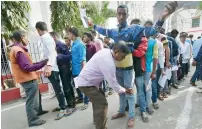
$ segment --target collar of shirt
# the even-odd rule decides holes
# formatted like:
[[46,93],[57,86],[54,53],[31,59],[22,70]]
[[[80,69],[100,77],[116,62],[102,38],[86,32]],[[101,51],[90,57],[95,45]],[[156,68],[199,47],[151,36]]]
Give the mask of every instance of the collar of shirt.
[[90,43],[86,44],[87,47],[89,47],[93,45],[93,42],[91,40]]
[[15,43],[14,46],[19,46],[20,47],[27,52],[28,52],[28,49],[24,46],[19,43]]
[[117,24],[118,28],[123,28],[128,26],[127,22],[126,21],[122,24],[118,24],[118,26]]
[[47,38],[45,37],[50,36],[50,34],[48,32],[46,33],[45,34],[40,37],[42,38]]

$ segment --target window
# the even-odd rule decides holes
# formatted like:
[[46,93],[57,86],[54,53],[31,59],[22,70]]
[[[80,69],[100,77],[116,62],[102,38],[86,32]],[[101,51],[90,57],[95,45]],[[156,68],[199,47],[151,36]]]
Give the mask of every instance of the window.
[[196,18],[192,18],[192,27],[199,27],[200,25],[200,17]]

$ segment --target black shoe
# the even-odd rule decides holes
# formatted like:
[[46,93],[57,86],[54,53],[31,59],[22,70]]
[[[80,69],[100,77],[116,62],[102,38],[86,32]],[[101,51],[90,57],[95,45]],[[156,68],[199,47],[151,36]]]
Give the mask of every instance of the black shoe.
[[143,122],[148,123],[149,121],[149,120],[145,112],[142,112],[141,115]]
[[61,108],[57,107],[53,109],[52,112],[56,112],[61,110],[59,109]]
[[146,109],[149,115],[153,115],[154,111],[152,108],[148,107]]
[[76,104],[84,103],[83,102],[83,100],[78,99],[77,101],[76,99]]
[[44,120],[40,120],[39,122],[32,124],[29,125],[29,127],[39,126],[45,124],[47,122]]
[[129,107],[127,106],[126,105],[125,111],[129,111]]
[[43,115],[49,112],[50,111],[43,110],[39,112],[38,115],[39,116]]
[[137,104],[135,104],[135,108],[138,108],[140,106]]
[[174,85],[171,85],[173,88],[178,89],[178,86]]

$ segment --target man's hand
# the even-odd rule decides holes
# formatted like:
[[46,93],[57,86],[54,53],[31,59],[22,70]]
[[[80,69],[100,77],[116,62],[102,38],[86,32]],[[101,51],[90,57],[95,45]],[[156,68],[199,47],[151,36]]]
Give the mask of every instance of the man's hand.
[[156,73],[154,72],[152,72],[150,78],[153,80],[157,79],[156,78]]
[[171,63],[169,62],[167,62],[166,65],[167,68],[170,68],[171,67]]
[[125,93],[130,94],[134,94],[134,89],[130,88],[126,88],[126,89]]
[[49,77],[51,74],[52,70],[52,66],[46,65],[44,71],[44,75],[45,77]]
[[192,65],[195,66],[196,66],[197,62],[194,60],[193,59]]
[[164,20],[171,14],[175,11],[178,5],[179,4],[175,1],[168,3],[165,8],[160,18],[160,20]]
[[49,60],[50,59],[46,59],[42,61],[46,63],[44,64],[47,64]]
[[84,17],[87,19],[88,25],[88,26],[93,27],[94,25],[92,19],[89,17]]

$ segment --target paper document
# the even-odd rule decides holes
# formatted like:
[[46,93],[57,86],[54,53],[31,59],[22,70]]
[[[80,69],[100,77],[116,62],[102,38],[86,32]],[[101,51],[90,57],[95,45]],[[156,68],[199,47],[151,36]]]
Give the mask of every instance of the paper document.
[[178,65],[177,67],[176,65],[172,67],[172,71],[177,71],[178,69]]
[[161,75],[158,81],[159,85],[163,88],[164,88],[165,84],[167,80],[167,79],[166,75],[161,76],[163,75]]
[[146,88],[146,91],[150,89],[151,89],[152,82],[151,79],[150,79],[148,84]]
[[170,80],[172,75],[171,68],[167,68],[166,71],[166,76],[168,80]]
[[76,77],[73,79],[75,86],[75,88],[79,88],[78,87],[77,81],[78,77]]
[[84,28],[88,28],[89,27],[88,24],[88,19],[86,15],[86,10],[84,9],[80,9],[80,14],[82,22],[84,26]]

